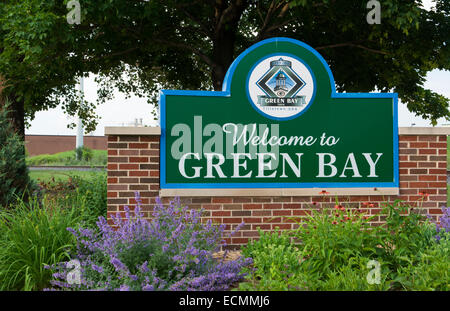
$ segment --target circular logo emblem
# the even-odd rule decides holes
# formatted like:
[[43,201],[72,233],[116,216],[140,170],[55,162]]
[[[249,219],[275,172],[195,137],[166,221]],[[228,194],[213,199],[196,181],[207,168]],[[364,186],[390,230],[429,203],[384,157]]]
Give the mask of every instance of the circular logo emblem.
[[258,111],[267,117],[280,120],[286,120],[294,118],[302,113],[308,107],[314,96],[315,92],[315,88],[313,74],[307,66],[297,58],[281,54],[269,56],[257,63],[249,74],[247,87],[249,100]]

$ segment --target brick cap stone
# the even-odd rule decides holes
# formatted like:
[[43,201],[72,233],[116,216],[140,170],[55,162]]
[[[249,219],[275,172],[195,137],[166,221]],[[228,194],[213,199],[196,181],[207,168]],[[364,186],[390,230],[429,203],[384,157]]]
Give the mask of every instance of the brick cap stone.
[[128,127],[122,126],[124,127],[118,126],[120,127],[105,127],[105,136],[118,135],[118,136],[123,135],[137,135],[135,136],[142,135],[161,135],[161,128],[159,127]]
[[[185,196],[190,197],[200,197],[204,196],[208,197],[215,196],[242,196],[246,197],[265,196],[318,196],[325,195],[323,196],[350,195],[399,195],[399,188],[391,187],[389,188],[295,188],[285,189],[281,188],[273,189],[161,189],[159,193],[159,197],[181,197]],[[326,194],[322,194],[322,190],[326,192]]]
[[444,127],[399,127],[399,135],[450,135],[450,127]]
[[[105,127],[105,136],[112,135],[161,135],[161,127],[132,127],[120,126],[118,127]],[[450,135],[450,126],[448,127],[399,127],[399,135]]]

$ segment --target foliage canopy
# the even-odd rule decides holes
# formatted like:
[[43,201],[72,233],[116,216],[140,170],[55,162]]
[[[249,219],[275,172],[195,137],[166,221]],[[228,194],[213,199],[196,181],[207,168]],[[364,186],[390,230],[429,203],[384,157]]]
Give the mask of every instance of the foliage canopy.
[[[381,0],[381,24],[368,24],[366,18],[370,10],[366,8],[367,1],[301,0],[265,0],[259,1],[241,0],[193,1],[184,0],[150,1],[107,0],[81,0],[81,24],[68,25],[66,18],[68,1],[7,0],[0,3],[0,79],[4,95],[23,105],[23,116],[30,121],[36,112],[54,107],[61,103],[68,115],[81,114],[88,131],[94,130],[97,120],[94,111],[95,105],[103,102],[113,96],[113,87],[118,87],[123,93],[149,97],[149,102],[156,102],[157,90],[164,88],[220,90],[227,69],[235,57],[251,45],[263,39],[279,36],[295,38],[309,44],[323,55],[333,71],[338,90],[351,92],[390,91],[398,92],[401,100],[407,103],[409,110],[435,123],[437,119],[443,117],[449,119],[448,98],[424,88],[423,84],[427,73],[434,69],[450,70],[449,38],[450,34],[450,1],[435,0],[435,10],[426,10],[421,7],[421,1]],[[89,72],[99,75],[98,103],[81,103],[74,88],[76,77]]]

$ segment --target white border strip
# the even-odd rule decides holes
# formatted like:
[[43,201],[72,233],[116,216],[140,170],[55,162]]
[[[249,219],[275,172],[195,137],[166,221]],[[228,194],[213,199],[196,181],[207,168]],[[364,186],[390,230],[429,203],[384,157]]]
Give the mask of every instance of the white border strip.
[[[161,135],[161,127],[133,127],[119,126],[117,127],[105,127],[105,136],[112,135]],[[399,135],[450,135],[450,126],[448,127],[399,127]]]
[[349,195],[353,196],[358,195],[399,195],[399,188],[328,188],[324,189],[322,188],[302,188],[282,189],[278,188],[274,189],[270,188],[268,189],[162,189],[158,192],[160,197],[206,197],[229,196],[249,197],[264,196],[323,196]]

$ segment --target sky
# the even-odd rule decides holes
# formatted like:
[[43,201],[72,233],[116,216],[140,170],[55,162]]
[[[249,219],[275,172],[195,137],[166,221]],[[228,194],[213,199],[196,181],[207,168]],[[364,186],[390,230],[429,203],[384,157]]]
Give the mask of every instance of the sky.
[[[152,108],[147,102],[146,98],[133,97],[126,99],[125,95],[116,90],[113,99],[97,107],[96,112],[100,117],[97,129],[93,132],[85,135],[103,136],[105,126],[129,126],[134,124],[136,119],[141,119],[144,125],[154,126],[158,125],[151,113]],[[35,119],[31,122],[31,126],[26,130],[26,134],[43,135],[76,135],[76,129],[70,129],[66,126],[71,122],[76,122],[76,120],[65,115],[61,108],[57,108],[36,113]],[[424,87],[450,98],[450,71],[434,70],[428,73]],[[398,121],[400,127],[409,126],[431,126],[430,122],[419,117],[408,111],[406,105],[399,100],[398,111]],[[94,80],[94,74],[84,80],[85,99],[95,102],[97,86]],[[426,8],[431,8],[431,0],[425,0],[423,3]],[[450,124],[450,122],[440,118],[438,125]]]

